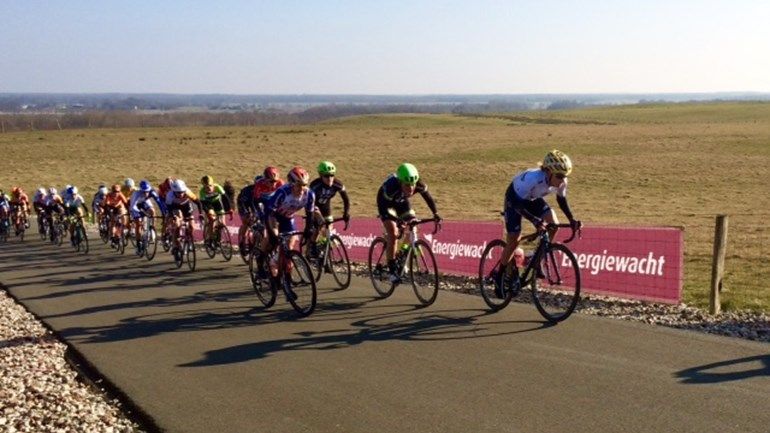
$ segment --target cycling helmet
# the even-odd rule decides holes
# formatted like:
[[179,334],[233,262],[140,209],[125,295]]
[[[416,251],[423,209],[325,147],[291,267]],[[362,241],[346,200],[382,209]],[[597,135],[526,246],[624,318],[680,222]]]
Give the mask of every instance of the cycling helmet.
[[46,195],[46,192],[44,188],[40,187],[37,190],[37,194],[41,196]]
[[119,184],[113,184],[111,188],[111,192],[116,193],[120,192],[121,187],[120,186]]
[[279,172],[277,168],[273,166],[269,166],[264,169],[264,174],[263,172],[264,177],[270,180],[278,180],[279,176]]
[[134,188],[135,184],[134,180],[131,178],[126,178],[124,182],[124,186],[128,188]]
[[572,163],[569,157],[561,151],[554,149],[546,154],[542,163],[542,167],[547,169],[552,174],[567,176],[572,172]]
[[173,192],[179,193],[187,191],[187,189],[186,185],[184,181],[180,179],[175,179],[171,184],[171,188]]
[[318,173],[321,175],[334,175],[336,172],[336,167],[332,162],[328,161],[323,161],[319,163],[318,168]]
[[396,174],[399,181],[404,184],[411,185],[415,185],[419,179],[419,174],[415,166],[409,163],[402,163],[397,169]]
[[139,184],[139,190],[143,192],[150,192],[152,189],[152,187],[150,183],[146,180],[142,180]]
[[17,186],[13,186],[11,192],[14,196],[15,195],[19,194],[21,192],[21,188]]
[[58,191],[57,190],[56,188],[52,187],[51,186],[48,190],[48,194],[51,195],[56,195]]
[[264,177],[261,175],[256,175],[253,180],[255,184],[261,179]]
[[206,186],[209,185],[213,185],[214,183],[214,181],[212,177],[208,175],[206,175],[202,177],[201,180],[202,185]]
[[309,175],[305,169],[299,166],[296,166],[290,170],[287,177],[289,183],[294,184],[307,185],[309,182]]
[[70,186],[66,191],[68,195],[73,196],[77,194],[78,192],[78,191],[77,187],[73,186]]
[[98,193],[103,195],[108,193],[108,190],[106,186],[102,185],[98,188]]
[[66,185],[65,186],[62,191],[66,192],[64,193],[69,193],[69,191],[72,186],[73,185],[68,184]]

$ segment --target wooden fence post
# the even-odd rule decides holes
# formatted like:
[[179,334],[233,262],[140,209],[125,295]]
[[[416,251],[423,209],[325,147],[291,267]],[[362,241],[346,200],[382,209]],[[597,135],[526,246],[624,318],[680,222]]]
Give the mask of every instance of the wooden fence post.
[[717,215],[716,220],[713,255],[711,284],[710,293],[710,303],[709,308],[710,314],[719,314],[721,309],[720,294],[722,286],[727,239],[728,219],[728,215]]

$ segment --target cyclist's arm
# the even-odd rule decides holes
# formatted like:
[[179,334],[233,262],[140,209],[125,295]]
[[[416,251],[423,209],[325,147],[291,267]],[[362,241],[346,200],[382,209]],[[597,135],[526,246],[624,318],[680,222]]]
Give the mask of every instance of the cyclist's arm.
[[574,218],[569,206],[567,200],[566,196],[562,196],[558,195],[556,197],[558,205],[570,222],[574,222]]
[[383,216],[388,215],[388,209],[390,206],[390,201],[386,199],[383,186],[381,186],[378,191],[377,195],[377,199],[378,215]]
[[434,215],[437,214],[437,210],[435,202],[432,196],[428,191],[426,187],[426,189],[422,191],[420,191],[420,194],[423,198],[431,211]]
[[347,193],[347,190],[343,187],[339,192],[343,202],[343,215],[349,215],[350,204],[349,197]]

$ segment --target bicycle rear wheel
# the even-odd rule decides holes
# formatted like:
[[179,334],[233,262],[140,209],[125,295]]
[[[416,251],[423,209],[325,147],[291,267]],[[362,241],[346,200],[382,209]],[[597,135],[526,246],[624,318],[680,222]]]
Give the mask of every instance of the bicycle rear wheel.
[[233,254],[233,249],[230,232],[226,225],[219,225],[219,248],[223,257],[225,261],[231,261]]
[[144,231],[143,239],[145,251],[145,258],[149,261],[153,260],[157,250],[157,235],[156,231],[154,227],[150,227]]
[[[257,296],[266,308],[270,308],[275,302],[277,294],[277,289],[275,285],[271,284],[266,262],[261,264],[263,257],[261,251],[255,247],[249,256],[249,274],[252,286]],[[264,268],[260,273],[260,267]]]
[[572,314],[579,300],[580,292],[580,270],[574,254],[564,245],[553,242],[545,253],[540,263],[542,278],[533,278],[531,285],[534,302],[541,315],[550,322],[556,323],[564,320]]
[[[482,255],[479,267],[479,287],[482,297],[489,308],[493,311],[497,311],[507,306],[513,296],[513,292],[511,289],[511,278],[500,278],[505,271],[501,265],[500,260],[506,245],[504,241],[500,239],[495,239],[488,244]],[[518,285],[518,279],[516,281]]]
[[78,236],[78,240],[75,242],[79,242],[80,247],[79,248],[84,254],[88,254],[89,250],[89,246],[87,233],[81,221],[76,227],[75,230],[75,235]]
[[307,260],[299,251],[288,251],[287,258],[291,264],[290,274],[284,276],[282,283],[286,292],[288,300],[297,313],[304,317],[308,316],[313,312],[316,305],[317,297],[317,291],[315,279]]
[[330,244],[327,262],[330,268],[333,277],[338,285],[338,289],[341,290],[348,288],[351,280],[351,268],[349,259],[346,248],[343,243],[340,237],[336,235],[332,235],[329,239]]
[[428,306],[432,304],[437,297],[439,286],[438,270],[435,258],[428,243],[421,239],[415,242],[415,248],[412,252],[409,264],[409,276],[415,293],[422,306]]
[[213,258],[216,253],[216,245],[212,235],[211,236],[210,231],[208,223],[205,223],[203,230],[203,241],[204,249],[206,253],[209,258]]
[[368,260],[368,268],[372,284],[379,295],[383,298],[388,298],[393,292],[396,286],[389,279],[386,251],[387,241],[381,237],[376,237],[373,241],[369,249]]

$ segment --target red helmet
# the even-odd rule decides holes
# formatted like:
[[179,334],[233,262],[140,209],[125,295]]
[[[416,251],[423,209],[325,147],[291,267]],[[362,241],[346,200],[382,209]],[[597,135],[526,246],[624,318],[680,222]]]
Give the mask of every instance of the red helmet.
[[289,183],[294,184],[307,185],[309,182],[309,175],[307,171],[303,168],[299,166],[295,166],[295,167],[291,169],[287,176]]
[[269,166],[264,169],[264,173],[263,173],[265,178],[271,180],[278,180],[280,176],[279,177],[279,173],[278,168],[277,168],[273,166]]

